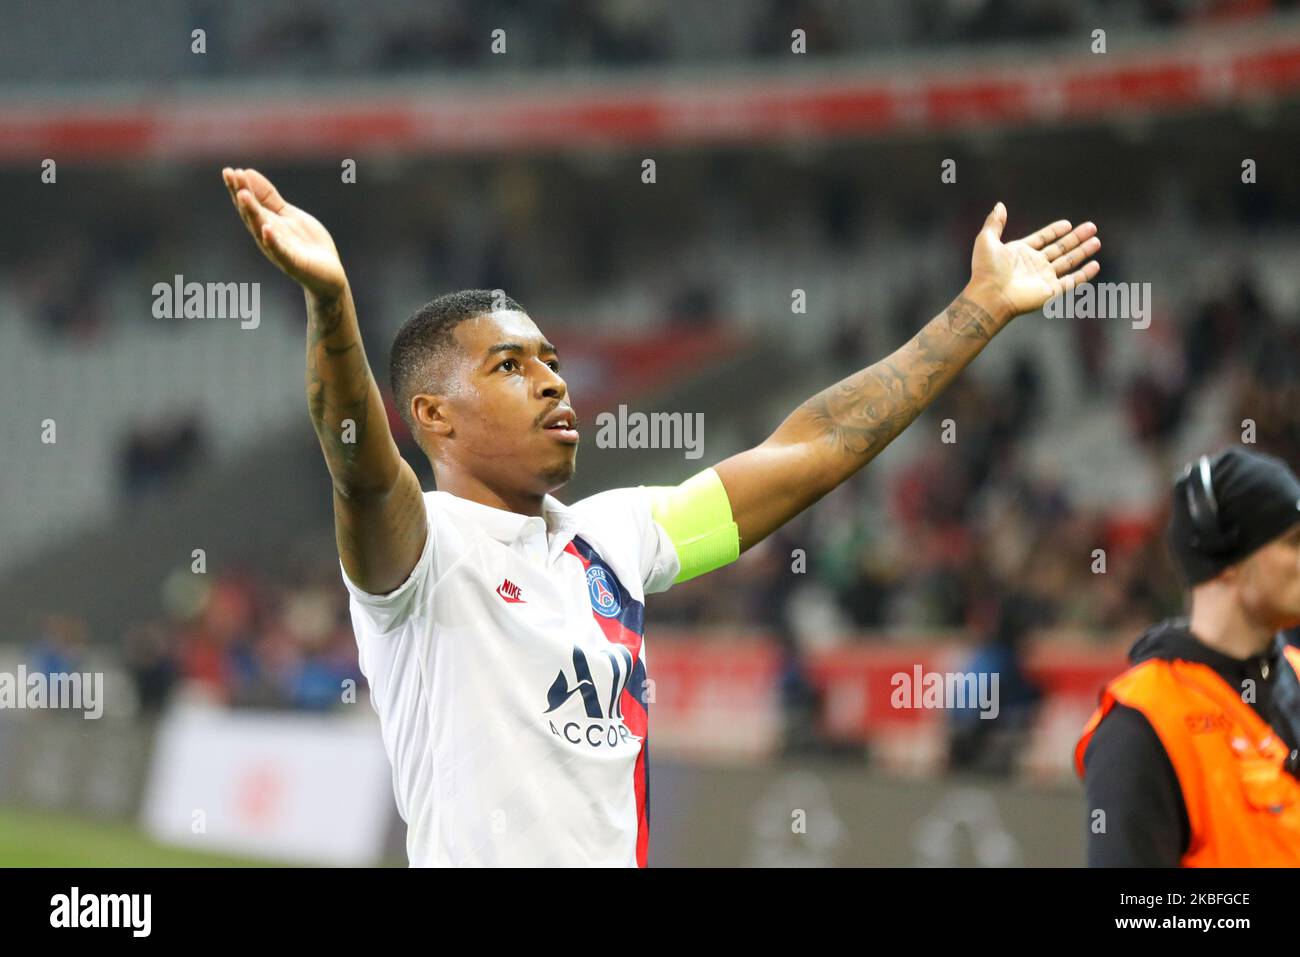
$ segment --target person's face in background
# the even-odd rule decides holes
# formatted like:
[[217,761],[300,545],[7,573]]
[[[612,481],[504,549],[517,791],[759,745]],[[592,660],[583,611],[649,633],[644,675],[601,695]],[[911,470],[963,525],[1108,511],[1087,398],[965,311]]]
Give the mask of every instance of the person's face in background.
[[1300,524],[1254,552],[1235,568],[1239,600],[1250,618],[1274,630],[1300,626]]

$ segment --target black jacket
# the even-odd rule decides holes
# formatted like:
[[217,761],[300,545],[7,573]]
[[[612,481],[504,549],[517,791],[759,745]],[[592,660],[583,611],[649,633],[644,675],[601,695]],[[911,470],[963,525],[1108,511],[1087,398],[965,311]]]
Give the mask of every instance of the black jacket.
[[[1095,867],[1151,866],[1178,867],[1189,842],[1190,828],[1182,793],[1174,768],[1151,724],[1141,712],[1117,703],[1097,727],[1085,754],[1085,782],[1088,829],[1088,865]],[[1128,654],[1133,665],[1152,658],[1184,660],[1208,665],[1232,687],[1239,690],[1247,678],[1254,681],[1256,692],[1253,708],[1293,750],[1300,745],[1291,724],[1300,722],[1293,684],[1278,688],[1280,640],[1265,653],[1241,661],[1210,648],[1191,635],[1186,618],[1164,620],[1143,633]],[[1105,833],[1094,833],[1091,824],[1094,809],[1105,810]]]

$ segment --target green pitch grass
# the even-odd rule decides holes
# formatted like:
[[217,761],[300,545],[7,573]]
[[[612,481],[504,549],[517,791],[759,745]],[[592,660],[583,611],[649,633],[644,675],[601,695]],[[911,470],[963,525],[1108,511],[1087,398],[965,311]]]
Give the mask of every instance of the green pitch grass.
[[156,843],[138,828],[126,824],[98,822],[88,819],[35,811],[0,808],[0,867],[266,867],[268,862],[163,846]]

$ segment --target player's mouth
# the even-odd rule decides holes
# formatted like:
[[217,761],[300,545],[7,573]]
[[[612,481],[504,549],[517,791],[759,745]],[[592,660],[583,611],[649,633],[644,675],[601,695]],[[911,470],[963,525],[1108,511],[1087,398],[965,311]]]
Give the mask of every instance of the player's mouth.
[[559,441],[571,444],[578,444],[580,437],[576,427],[576,416],[572,409],[566,406],[557,408],[545,417],[540,426]]

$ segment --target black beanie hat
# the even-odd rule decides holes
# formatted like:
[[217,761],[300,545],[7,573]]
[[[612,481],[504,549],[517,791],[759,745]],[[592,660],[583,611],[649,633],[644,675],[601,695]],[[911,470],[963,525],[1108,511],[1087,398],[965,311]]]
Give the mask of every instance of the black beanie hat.
[[1189,584],[1194,585],[1209,580],[1300,523],[1300,481],[1281,459],[1233,446],[1211,457],[1204,456],[1189,464],[1174,484],[1171,516],[1168,532],[1168,545]]

